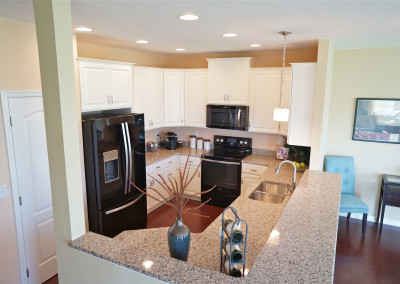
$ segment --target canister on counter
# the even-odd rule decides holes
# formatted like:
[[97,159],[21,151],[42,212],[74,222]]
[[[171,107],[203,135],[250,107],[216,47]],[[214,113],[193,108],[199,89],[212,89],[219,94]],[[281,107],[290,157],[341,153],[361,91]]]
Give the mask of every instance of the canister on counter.
[[211,144],[210,139],[204,139],[204,150],[210,150],[211,148]]
[[196,136],[194,135],[190,135],[190,148],[195,149],[196,147]]
[[197,149],[202,150],[203,148],[203,138],[202,137],[198,137],[197,140]]

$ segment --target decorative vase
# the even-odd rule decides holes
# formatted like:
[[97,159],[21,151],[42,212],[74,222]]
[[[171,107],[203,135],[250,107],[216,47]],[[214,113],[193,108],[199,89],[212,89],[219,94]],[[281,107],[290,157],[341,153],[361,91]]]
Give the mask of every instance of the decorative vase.
[[190,232],[187,226],[183,223],[181,218],[178,217],[173,225],[169,228],[168,233],[168,242],[170,254],[171,257],[184,261],[187,261],[189,252],[190,242]]

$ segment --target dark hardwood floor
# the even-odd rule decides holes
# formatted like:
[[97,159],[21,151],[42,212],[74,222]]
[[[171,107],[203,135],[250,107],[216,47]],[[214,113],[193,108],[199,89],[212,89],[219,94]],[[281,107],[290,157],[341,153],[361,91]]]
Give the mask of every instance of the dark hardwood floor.
[[377,283],[381,284],[400,283],[400,228],[386,225],[383,226],[382,235],[378,234],[378,227],[377,223],[367,222],[367,228],[365,237],[362,237],[361,230],[362,225],[361,220],[349,219],[345,217],[340,217],[338,230],[334,284],[349,283]]
[[[368,283],[391,284],[400,283],[400,228],[386,225],[383,226],[383,230],[381,235],[378,234],[378,227],[376,223],[368,222],[365,238],[361,235],[361,220],[351,219],[347,220],[347,217],[340,217],[337,240],[337,248],[335,268],[334,284],[349,284]],[[189,228],[191,232],[197,233],[201,232],[222,213],[223,209],[215,206],[206,205],[201,208],[192,212],[209,216],[209,218],[201,217],[189,214],[183,216],[183,221]],[[164,205],[148,215],[148,228],[169,227],[174,223],[176,216],[172,208]],[[55,276],[44,283],[46,284],[57,284],[59,279]],[[192,208],[198,206],[200,202],[192,201],[188,203],[188,208]]]
[[[204,231],[222,212],[224,208],[219,207],[206,204],[202,207],[189,212],[207,216],[209,217],[202,217],[197,215],[191,214],[184,214],[182,217],[184,224],[188,227],[191,232],[196,233],[200,233]],[[148,221],[147,228],[170,227],[174,223],[176,218],[176,214],[171,206],[164,205],[152,212],[148,216]],[[189,201],[186,207],[188,209],[192,209],[200,205],[201,203],[197,201]]]

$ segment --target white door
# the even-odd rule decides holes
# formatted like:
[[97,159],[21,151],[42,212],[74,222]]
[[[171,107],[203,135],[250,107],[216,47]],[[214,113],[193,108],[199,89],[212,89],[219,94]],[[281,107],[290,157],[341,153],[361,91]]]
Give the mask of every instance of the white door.
[[107,68],[105,64],[98,64],[83,62],[81,62],[79,66],[80,78],[81,97],[82,111],[89,111],[100,110],[108,108],[110,103],[110,99],[108,91],[109,88],[108,83]]
[[110,79],[110,88],[111,102],[112,108],[131,108],[131,101],[133,96],[132,85],[132,75],[130,66],[126,66],[110,65],[109,69]]
[[184,84],[185,90],[185,126],[206,127],[206,107],[207,103],[208,81],[208,76],[207,69],[203,71],[185,71],[185,80]]
[[184,124],[184,71],[164,71],[164,100],[165,122],[164,126],[183,126]]
[[25,253],[26,267],[29,271],[28,283],[42,283],[57,273],[56,255],[54,233],[54,224],[49,173],[46,138],[42,100],[42,96],[30,97],[8,97],[9,112],[11,117],[12,125],[11,129],[14,153],[14,159],[18,189],[14,189],[13,193],[18,192],[22,202],[20,207],[22,219],[23,238]]

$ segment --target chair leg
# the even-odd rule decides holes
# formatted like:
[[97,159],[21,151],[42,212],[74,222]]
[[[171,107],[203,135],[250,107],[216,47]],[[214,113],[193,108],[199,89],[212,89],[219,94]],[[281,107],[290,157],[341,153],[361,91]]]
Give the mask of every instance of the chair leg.
[[365,235],[367,222],[367,218],[368,214],[363,214],[362,227],[362,235]]
[[351,213],[348,213],[347,215],[347,219],[349,219],[351,215]]

